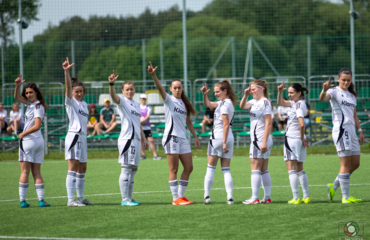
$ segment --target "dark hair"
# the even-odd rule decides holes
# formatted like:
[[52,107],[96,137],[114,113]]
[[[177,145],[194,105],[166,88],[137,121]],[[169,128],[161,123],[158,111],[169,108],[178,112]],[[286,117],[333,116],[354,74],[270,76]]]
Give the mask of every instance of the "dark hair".
[[89,115],[96,114],[97,114],[97,112],[96,107],[93,107],[94,109],[94,112],[90,111],[92,110],[92,107],[90,107],[89,108]]
[[302,86],[302,85],[298,83],[294,83],[289,87],[292,87],[297,93],[301,92],[301,98],[304,99],[304,93],[305,91],[307,95],[308,93],[309,92],[307,88],[303,87]]
[[258,85],[264,88],[264,90],[263,90],[265,98],[269,98],[268,95],[268,91],[267,84],[265,80],[255,80],[251,83],[257,85]]
[[34,83],[27,83],[24,87],[22,93],[22,97],[23,97],[28,100],[26,96],[26,89],[29,88],[33,89],[34,90],[36,94],[37,100],[41,101],[40,102],[39,104],[43,105],[43,106],[45,110],[47,109],[47,105],[45,101],[41,91],[39,87]]
[[[190,116],[190,114],[194,116],[198,113],[197,112],[193,107],[186,94],[183,88],[181,95],[181,98],[185,105],[187,112],[187,116]],[[182,84],[181,80],[179,79],[173,79],[170,86],[172,87],[172,83],[176,81],[180,82]]]
[[84,91],[83,92],[85,95],[86,91],[86,90],[82,82],[77,79],[79,78],[73,77],[71,78],[72,82],[72,91],[74,87],[78,87],[79,86],[83,87]]
[[285,97],[282,98],[285,100],[287,100],[287,98]]
[[238,103],[236,99],[236,94],[235,94],[233,89],[231,85],[227,79],[223,79],[225,80],[216,83],[216,84],[214,85],[219,87],[221,91],[227,90],[227,94],[230,99],[232,102],[234,106]]
[[122,83],[122,89],[124,89],[124,86],[127,85],[131,85],[132,84],[135,88],[135,86],[134,82],[130,81],[124,81],[126,82]]
[[[352,72],[351,70],[346,68],[342,68],[339,72],[338,77],[340,77],[342,73],[343,74],[348,74],[352,76],[353,76]],[[351,83],[349,87],[348,86],[348,91],[354,95],[356,97],[357,97],[357,93],[355,92],[355,88],[353,83],[351,80]]]

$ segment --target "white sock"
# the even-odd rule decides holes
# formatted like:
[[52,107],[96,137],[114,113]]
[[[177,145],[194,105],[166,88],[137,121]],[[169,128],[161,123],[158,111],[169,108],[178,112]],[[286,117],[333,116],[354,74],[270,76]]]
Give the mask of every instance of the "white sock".
[[27,193],[28,191],[29,183],[19,183],[19,194],[20,200],[21,202],[26,200]]
[[252,170],[251,173],[251,179],[252,195],[252,199],[255,200],[259,199],[259,194],[261,183],[261,171],[259,170]]
[[340,184],[338,176],[337,176],[333,183],[333,188],[335,191],[339,188]]
[[126,166],[122,166],[121,171],[120,177],[119,180],[119,184],[122,197],[122,201],[124,201],[128,200],[129,196],[129,177],[132,171],[132,169]]
[[300,182],[303,193],[303,198],[308,198],[309,196],[309,189],[308,178],[304,170],[301,170],[303,171],[297,173],[297,174],[299,178],[299,182]]
[[74,193],[76,188],[76,175],[77,173],[73,171],[68,171],[66,180],[66,184],[68,199],[69,202],[74,201],[75,201]]
[[288,172],[289,174],[289,178],[292,191],[294,200],[297,200],[299,197],[299,189],[298,176],[296,170],[292,170]]
[[338,174],[338,177],[340,184],[343,198],[348,199],[350,196],[349,192],[350,182],[350,174],[348,173],[344,174]]
[[133,191],[134,181],[134,177],[136,173],[138,168],[136,167],[132,167],[132,171],[129,177],[129,187],[128,196],[130,200],[133,200],[133,195],[132,197]]
[[207,167],[207,171],[205,176],[204,185],[204,190],[205,190],[204,194],[204,198],[207,198],[205,197],[210,196],[210,192],[214,181],[214,176],[216,168],[216,166],[212,166],[208,164]]
[[261,180],[264,191],[264,199],[266,200],[271,198],[271,177],[268,170],[267,170],[261,173]]
[[83,201],[85,199],[84,197],[84,193],[85,177],[84,179],[85,173],[77,173],[76,176],[76,186],[77,196],[79,201]]
[[227,194],[227,199],[233,199],[233,181],[230,170],[230,167],[222,167],[222,172],[224,176],[224,178],[225,186]]
[[40,201],[44,199],[44,183],[40,184],[35,184],[36,194],[37,192],[38,200]]
[[180,179],[179,182],[178,194],[179,198],[183,198],[184,196],[184,194],[188,185],[189,181]]
[[170,188],[173,196],[173,200],[175,200],[175,201],[179,198],[178,193],[178,180],[171,180],[173,181],[169,181]]

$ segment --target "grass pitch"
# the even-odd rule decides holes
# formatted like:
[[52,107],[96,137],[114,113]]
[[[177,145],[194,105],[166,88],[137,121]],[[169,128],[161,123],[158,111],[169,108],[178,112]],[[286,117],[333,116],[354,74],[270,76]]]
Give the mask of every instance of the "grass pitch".
[[[370,155],[364,153],[361,157],[361,166],[351,177],[350,193],[357,198],[362,198],[364,202],[357,204],[342,204],[340,188],[335,197],[335,203],[328,203],[325,184],[334,180],[339,170],[339,158],[335,155],[320,155],[308,156],[304,168],[309,179],[311,204],[288,205],[287,201],[292,199],[287,170],[282,156],[274,156],[270,158],[269,169],[272,180],[272,205],[243,205],[241,201],[251,197],[250,180],[250,166],[248,157],[235,157],[232,161],[231,168],[234,184],[234,197],[235,205],[227,205],[223,179],[220,165],[217,166],[213,188],[211,193],[212,205],[203,205],[203,187],[207,164],[206,157],[194,158],[194,169],[185,195],[196,204],[187,206],[171,206],[172,197],[168,184],[168,167],[167,160],[154,161],[150,160],[143,160],[135,177],[134,198],[143,204],[137,207],[120,207],[121,197],[119,191],[118,180],[121,169],[116,159],[89,160],[86,176],[85,196],[96,205],[77,208],[66,207],[67,201],[65,183],[68,164],[62,160],[46,160],[41,169],[45,183],[45,200],[51,204],[51,208],[39,208],[36,194],[31,176],[27,200],[32,205],[25,210],[19,207],[18,184],[20,169],[16,161],[0,161],[1,188],[0,193],[0,238],[11,237],[31,237],[47,239],[72,238],[182,239],[338,239],[338,223],[352,221],[364,223],[365,234],[362,238],[367,239],[367,228],[370,222],[369,212],[370,206],[369,182],[370,162]],[[263,188],[259,195],[263,198]],[[342,235],[343,230],[339,229]],[[302,192],[300,187],[300,197]]]

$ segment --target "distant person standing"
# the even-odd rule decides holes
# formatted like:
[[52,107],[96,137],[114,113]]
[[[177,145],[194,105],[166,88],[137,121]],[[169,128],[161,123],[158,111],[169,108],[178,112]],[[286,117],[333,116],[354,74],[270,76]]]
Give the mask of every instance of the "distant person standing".
[[10,117],[9,126],[7,129],[8,135],[11,136],[14,131],[15,136],[17,134],[18,129],[19,131],[23,130],[24,125],[23,118],[23,113],[24,112],[20,111],[19,106],[17,102],[14,102],[12,107],[12,111],[10,113]]
[[[288,115],[289,107],[283,106],[279,106],[278,109],[278,115],[279,119],[278,128],[279,131],[286,130],[288,119]],[[283,97],[284,100],[287,100],[287,98]]]
[[204,117],[202,121],[202,132],[204,133],[206,130],[206,126],[212,126],[213,124],[214,119],[214,115],[215,109],[214,109],[207,107],[205,112]]
[[0,103],[0,133],[1,135],[1,131],[6,131],[8,126],[7,116],[7,112],[4,108],[4,107],[3,103]]
[[[152,112],[152,107],[146,104],[147,98],[146,94],[141,94],[140,97],[141,104],[140,106],[141,118],[140,122],[145,136],[149,142],[153,153],[153,160],[159,160],[163,158],[158,156],[155,147],[154,140],[152,136],[150,124],[150,120],[149,119]],[[143,146],[141,149],[141,158],[142,160],[146,159],[145,151]]]
[[95,130],[97,131],[94,131],[96,135],[106,134],[113,130],[117,125],[116,118],[116,114],[115,110],[111,107],[111,104],[109,98],[106,98],[104,101],[105,108],[103,108],[100,112],[100,123],[96,125]]

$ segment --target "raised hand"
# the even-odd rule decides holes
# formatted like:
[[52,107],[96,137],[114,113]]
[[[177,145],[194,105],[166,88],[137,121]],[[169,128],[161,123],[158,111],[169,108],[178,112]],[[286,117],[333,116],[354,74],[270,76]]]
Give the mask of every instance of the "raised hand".
[[22,75],[20,75],[16,80],[15,78],[15,83],[17,87],[21,86],[26,80],[22,80],[24,81],[20,80],[22,79]]
[[203,95],[206,95],[210,90],[211,89],[207,89],[207,85],[205,82],[205,84],[201,89],[201,93],[202,91]]
[[148,71],[151,75],[154,74],[155,74],[155,70],[157,69],[157,65],[154,69],[151,62],[149,62],[150,64],[148,67]]
[[282,92],[287,89],[284,87],[284,80],[281,85],[278,86],[278,91],[280,92]]
[[108,79],[110,83],[114,83],[115,81],[119,76],[118,74],[116,77],[115,72],[115,70],[113,70],[113,74],[111,74],[108,78]]
[[327,82],[323,83],[323,91],[326,92],[329,88],[334,87],[334,84],[331,84],[331,78],[329,78],[329,80]]
[[251,93],[251,83],[250,81],[249,86],[248,88],[244,90],[244,94],[246,95],[250,95]]
[[68,57],[66,57],[66,60],[63,64],[63,69],[66,71],[70,69],[74,64],[75,63],[70,64],[69,61]]

